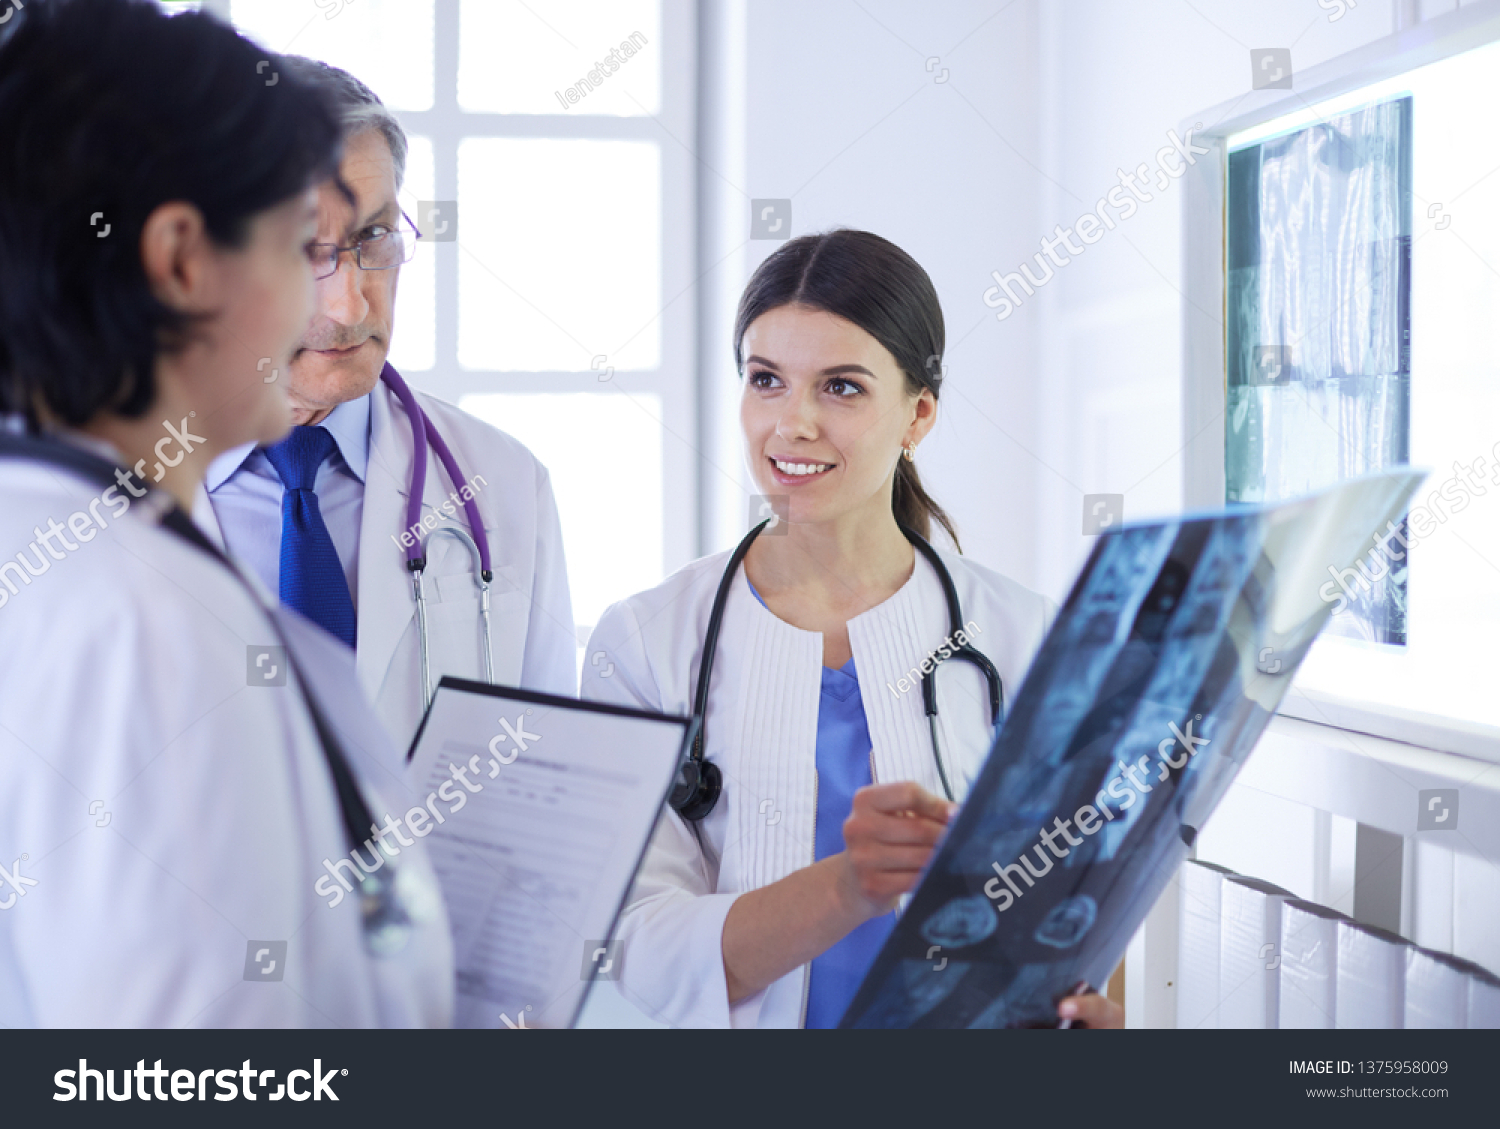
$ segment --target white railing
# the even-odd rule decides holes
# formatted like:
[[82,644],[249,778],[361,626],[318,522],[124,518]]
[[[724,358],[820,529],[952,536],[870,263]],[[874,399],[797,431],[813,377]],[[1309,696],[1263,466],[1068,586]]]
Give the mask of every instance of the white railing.
[[[1126,976],[1127,1023],[1131,1026],[1500,1026],[1500,932],[1500,750],[1474,750],[1487,756],[1463,756],[1282,716],[1275,719],[1224,801],[1194,843],[1198,864],[1187,863],[1129,947]],[[1256,881],[1232,878],[1201,863],[1211,863]]]

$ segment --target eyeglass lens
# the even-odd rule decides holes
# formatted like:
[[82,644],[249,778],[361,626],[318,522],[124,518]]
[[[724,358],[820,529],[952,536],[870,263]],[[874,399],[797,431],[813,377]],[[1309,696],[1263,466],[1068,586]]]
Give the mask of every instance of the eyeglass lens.
[[364,270],[382,270],[394,268],[410,260],[415,252],[415,239],[400,229],[356,243],[353,248],[340,248],[333,244],[323,243],[313,244],[308,253],[315,279],[325,279],[337,272],[339,254],[344,250],[353,250],[357,266]]

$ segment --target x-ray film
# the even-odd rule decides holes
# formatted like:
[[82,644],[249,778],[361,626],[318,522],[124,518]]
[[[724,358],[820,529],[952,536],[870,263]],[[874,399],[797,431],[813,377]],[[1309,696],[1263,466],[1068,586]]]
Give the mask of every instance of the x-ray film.
[[1403,470],[1363,476],[1293,502],[1121,527],[1101,535],[1031,667],[975,784],[926,874],[840,1023],[859,1028],[1044,1026],[1056,1023],[1056,1003],[1082,982],[1101,987],[1266,727],[1332,607],[1328,578],[1368,552],[1401,552],[1389,539],[1423,473]]

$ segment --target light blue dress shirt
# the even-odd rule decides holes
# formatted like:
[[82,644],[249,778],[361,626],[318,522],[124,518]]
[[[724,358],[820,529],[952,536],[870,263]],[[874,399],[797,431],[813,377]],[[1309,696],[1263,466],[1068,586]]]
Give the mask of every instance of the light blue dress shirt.
[[[850,812],[855,791],[873,782],[871,762],[872,744],[853,657],[841,669],[821,668],[821,692],[817,722],[815,756],[818,785],[815,830],[815,861],[845,850],[842,827]],[[863,923],[811,962],[805,1028],[835,1028],[897,920],[894,911]],[[765,603],[747,577],[747,586],[764,607]]]
[[[278,594],[284,485],[262,450],[250,443],[224,452],[210,464],[204,482],[229,552],[246,563],[272,594]],[[368,467],[371,412],[369,394],[339,405],[320,423],[335,439],[337,453],[320,467],[315,485],[320,511],[340,560],[357,610],[359,598],[357,583],[364,484]]]

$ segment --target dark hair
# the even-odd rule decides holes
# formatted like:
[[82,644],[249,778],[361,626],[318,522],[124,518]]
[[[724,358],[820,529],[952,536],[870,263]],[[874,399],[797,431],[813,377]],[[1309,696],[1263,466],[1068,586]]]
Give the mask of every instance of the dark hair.
[[322,97],[280,67],[280,57],[257,47],[208,14],[186,13],[169,17],[150,0],[31,0],[0,30],[0,412],[23,412],[35,430],[38,406],[76,427],[106,408],[125,417],[139,417],[156,398],[154,371],[158,355],[181,345],[192,321],[152,295],[138,250],[145,221],[160,204],[178,199],[197,206],[216,245],[243,247],[252,219],[337,171],[339,135],[337,119]]
[[[945,343],[944,319],[935,289],[925,270],[901,248],[875,234],[858,230],[842,229],[794,238],[767,258],[755,271],[741,299],[734,328],[735,366],[743,372],[743,338],[750,325],[763,314],[786,305],[800,305],[844,318],[873,336],[894,358],[905,375],[908,394],[915,395],[927,388],[937,397],[943,377],[941,360]],[[927,539],[934,521],[941,526],[961,552],[954,522],[922,486],[914,462],[899,458],[891,498],[895,518]]]

